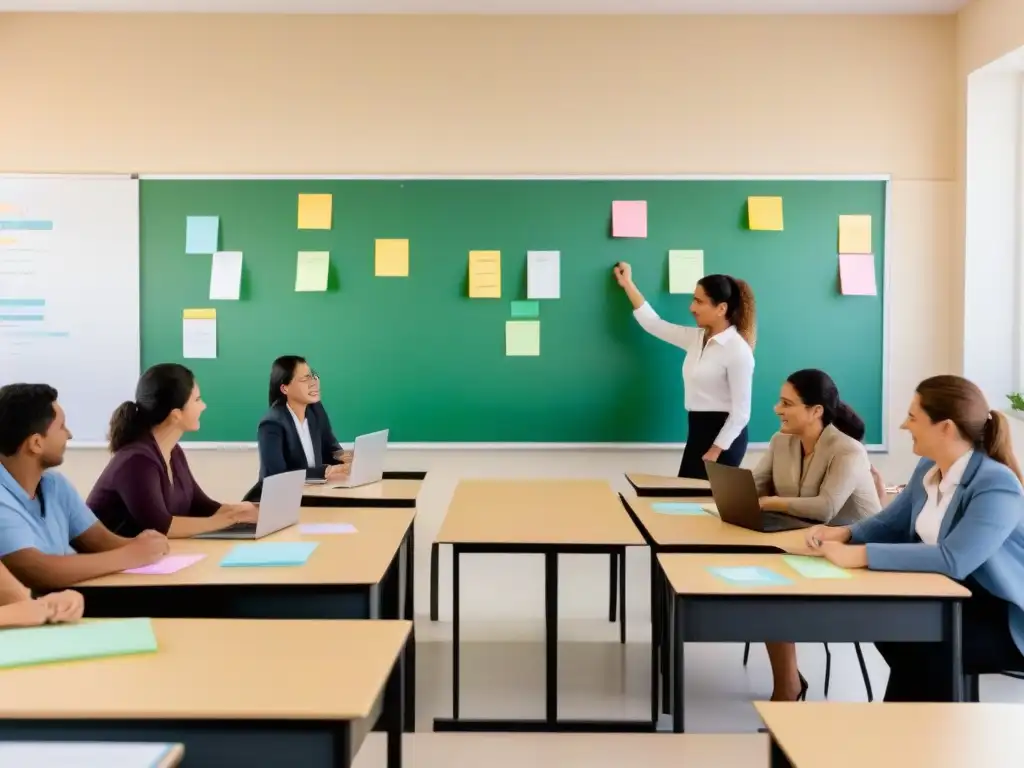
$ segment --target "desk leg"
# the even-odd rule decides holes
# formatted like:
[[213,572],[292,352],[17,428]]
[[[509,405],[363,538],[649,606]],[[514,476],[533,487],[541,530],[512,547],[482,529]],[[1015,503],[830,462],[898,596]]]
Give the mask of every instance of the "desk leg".
[[659,716],[659,698],[660,686],[659,661],[660,605],[658,587],[657,570],[658,566],[655,549],[651,548],[650,553],[651,641],[651,716],[652,722],[657,723]]
[[546,721],[553,725],[558,721],[558,675],[557,671],[558,655],[558,552],[547,552],[545,556],[545,610],[546,650]]
[[682,600],[674,596],[672,602],[673,615],[672,628],[672,692],[670,706],[672,713],[673,733],[684,733],[684,637],[684,605]]
[[619,589],[619,609],[620,631],[620,643],[624,645],[627,640],[626,617],[626,549],[624,546],[619,552],[620,565],[618,589]]
[[416,731],[416,685],[417,679],[415,621],[415,580],[414,576],[415,558],[415,521],[409,530],[405,561],[405,575],[406,579],[404,612],[406,619],[413,623],[406,652],[404,689],[405,693],[404,709],[405,713],[405,730],[411,733]]
[[609,558],[609,622],[615,623],[616,619],[616,601],[618,574],[618,555],[616,551],[611,551]]
[[435,542],[431,544],[430,563],[430,619],[434,622],[438,621],[439,615],[439,605],[438,590],[439,582],[439,544]]
[[674,597],[670,592],[668,583],[663,572],[659,570],[659,590],[661,598],[661,640],[660,644],[662,685],[662,712],[669,715],[671,711],[671,686],[672,642],[673,628],[672,621]]
[[459,562],[460,558],[460,550],[458,545],[452,545],[452,552],[452,657],[452,716],[454,720],[459,720],[459,693],[460,671],[460,596],[459,592],[460,572]]
[[[405,697],[403,690],[405,662],[409,644],[401,652],[389,677],[386,685],[384,707],[386,712],[387,746],[387,768],[402,768],[402,744],[404,733],[405,716],[403,712]],[[412,642],[411,636],[408,642]]]
[[965,702],[965,692],[962,649],[962,603],[959,599],[948,603],[946,608],[947,626],[946,635],[951,658],[952,689],[952,702]]

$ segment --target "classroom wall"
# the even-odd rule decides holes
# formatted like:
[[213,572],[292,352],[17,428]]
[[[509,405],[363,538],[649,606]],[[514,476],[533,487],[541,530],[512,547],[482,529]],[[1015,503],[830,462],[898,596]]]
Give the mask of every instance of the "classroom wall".
[[[0,72],[7,115],[0,144],[0,172],[296,173],[578,173],[891,174],[889,434],[892,452],[878,463],[889,476],[904,477],[915,461],[897,429],[916,381],[953,365],[951,338],[960,318],[950,312],[956,165],[955,19],[951,17],[565,17],[293,17],[0,15]],[[427,584],[428,548],[456,481],[463,476],[599,476],[617,479],[623,469],[672,472],[679,456],[664,452],[617,453],[598,451],[548,455],[541,452],[393,453],[390,463],[431,470],[417,525],[419,583]],[[464,567],[464,617],[498,619],[542,615],[542,568],[538,559],[487,557],[469,558]],[[607,558],[575,557],[562,568],[561,615],[599,618],[606,610]],[[251,451],[191,453],[196,472],[212,493],[226,498],[242,493],[256,474]],[[105,460],[102,452],[75,452],[65,467],[80,488],[88,489]],[[646,615],[644,552],[630,556],[629,612]],[[799,313],[799,296],[794,296],[794,323],[814,322]],[[426,588],[417,594],[418,610],[426,612]],[[507,597],[494,601],[492,587]]]

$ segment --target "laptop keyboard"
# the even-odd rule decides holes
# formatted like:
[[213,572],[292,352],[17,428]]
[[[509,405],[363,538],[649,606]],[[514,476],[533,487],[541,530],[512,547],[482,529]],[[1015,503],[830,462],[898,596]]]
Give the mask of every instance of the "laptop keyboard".
[[222,532],[255,532],[257,527],[256,523],[241,522],[233,524],[233,525],[222,530]]

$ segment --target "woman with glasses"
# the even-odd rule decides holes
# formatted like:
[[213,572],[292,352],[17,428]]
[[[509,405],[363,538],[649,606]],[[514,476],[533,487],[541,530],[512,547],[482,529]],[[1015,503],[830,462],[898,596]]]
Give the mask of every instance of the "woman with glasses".
[[260,482],[266,477],[304,468],[308,479],[341,480],[348,474],[347,455],[343,452],[332,430],[328,416],[320,401],[320,389],[319,378],[303,357],[292,355],[278,357],[272,364],[269,388],[269,408],[259,423],[257,436],[260,465]]

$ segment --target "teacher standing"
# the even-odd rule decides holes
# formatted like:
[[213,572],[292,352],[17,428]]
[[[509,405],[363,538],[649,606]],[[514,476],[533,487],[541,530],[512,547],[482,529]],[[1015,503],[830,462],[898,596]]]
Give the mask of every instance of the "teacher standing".
[[630,264],[621,261],[614,268],[614,277],[631,301],[636,321],[650,334],[685,351],[682,373],[686,409],[688,413],[688,432],[679,472],[680,477],[706,479],[705,459],[737,467],[742,462],[748,443],[747,425],[750,417],[756,329],[754,295],[747,282],[726,275],[716,274],[704,276],[697,284],[689,307],[698,327],[675,325],[660,318],[633,283]]

